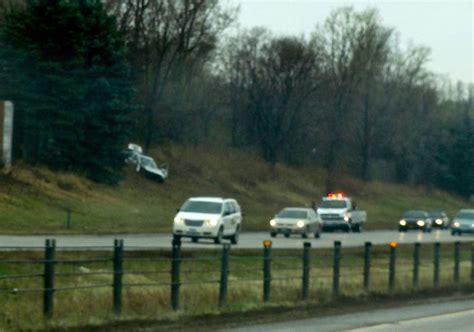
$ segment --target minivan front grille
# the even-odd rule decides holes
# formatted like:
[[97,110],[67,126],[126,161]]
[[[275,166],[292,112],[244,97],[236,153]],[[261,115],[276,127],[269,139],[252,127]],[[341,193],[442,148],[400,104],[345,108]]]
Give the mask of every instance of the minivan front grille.
[[202,220],[191,220],[185,219],[185,225],[188,226],[194,227],[198,227],[202,226],[204,221]]

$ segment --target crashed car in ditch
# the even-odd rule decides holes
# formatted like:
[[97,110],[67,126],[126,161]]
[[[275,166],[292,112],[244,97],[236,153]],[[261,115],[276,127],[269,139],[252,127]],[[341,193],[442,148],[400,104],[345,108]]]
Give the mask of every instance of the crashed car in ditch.
[[128,145],[127,154],[125,161],[127,163],[136,165],[136,170],[138,173],[142,173],[148,178],[159,182],[163,182],[168,176],[168,167],[166,164],[158,166],[153,158],[149,156],[143,154],[143,149],[138,145],[132,143]]

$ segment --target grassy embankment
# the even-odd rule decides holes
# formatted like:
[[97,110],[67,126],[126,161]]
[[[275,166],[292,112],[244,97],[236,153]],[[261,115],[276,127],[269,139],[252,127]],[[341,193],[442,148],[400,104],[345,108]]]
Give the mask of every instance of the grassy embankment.
[[[286,206],[309,206],[313,200],[318,202],[324,191],[324,173],[321,169],[293,168],[280,164],[273,167],[254,155],[236,151],[212,151],[208,149],[177,146],[172,146],[150,153],[159,161],[167,161],[170,165],[170,177],[165,183],[159,184],[149,181],[133,171],[132,166],[128,167],[125,180],[115,187],[99,185],[70,174],[56,173],[43,168],[33,168],[17,164],[9,175],[0,175],[0,233],[69,233],[169,232],[175,212],[185,199],[191,196],[208,196],[213,195],[235,197],[240,201],[244,212],[244,230],[266,230],[268,221],[278,210]],[[444,209],[452,216],[458,209],[468,205],[465,201],[441,191],[377,182],[366,183],[349,177],[339,179],[341,189],[355,197],[360,208],[367,210],[369,221],[366,228],[394,228],[402,211],[410,208],[433,209]],[[69,206],[72,210],[72,227],[68,231],[65,227],[66,210]]]
[[[219,252],[207,251],[199,253],[185,252],[181,270],[181,311],[173,312],[170,307],[170,282],[168,252],[126,252],[124,284],[123,297],[123,314],[119,319],[112,314],[111,262],[58,263],[56,267],[55,296],[55,308],[53,320],[47,322],[42,319],[42,292],[0,294],[0,330],[24,330],[44,328],[50,329],[72,327],[82,330],[87,326],[105,326],[118,320],[122,323],[133,322],[133,326],[154,324],[158,321],[179,322],[196,316],[226,314],[241,312],[249,313],[267,308],[289,308],[301,306],[329,306],[336,307],[348,301],[354,304],[371,302],[381,297],[400,298],[415,298],[417,294],[430,292],[440,294],[463,290],[473,293],[473,284],[469,283],[471,267],[469,245],[462,245],[460,283],[453,285],[453,257],[452,245],[442,247],[440,270],[440,288],[435,291],[431,290],[433,277],[433,246],[423,246],[421,250],[419,287],[416,291],[412,287],[412,246],[405,245],[398,249],[396,268],[396,288],[392,296],[388,291],[388,247],[374,247],[372,262],[370,294],[363,290],[362,281],[363,251],[359,248],[343,248],[341,264],[341,291],[339,299],[331,296],[332,278],[332,253],[330,249],[313,249],[312,256],[310,291],[309,300],[302,302],[301,297],[301,278],[302,273],[301,250],[273,250],[271,302],[262,303],[262,263],[260,251],[232,250],[230,264],[228,304],[220,310],[217,306],[220,270]],[[0,275],[17,275],[42,272],[42,265],[1,263],[5,259],[42,259],[42,252],[1,252],[0,257]],[[0,289],[42,289],[42,277],[11,280],[0,279]],[[57,252],[57,260],[72,260],[111,257],[111,252]],[[67,287],[105,284],[110,286],[100,288],[71,290]],[[149,283],[163,283],[163,286],[154,286]],[[129,284],[142,284],[134,288]],[[289,281],[285,277],[295,277]]]

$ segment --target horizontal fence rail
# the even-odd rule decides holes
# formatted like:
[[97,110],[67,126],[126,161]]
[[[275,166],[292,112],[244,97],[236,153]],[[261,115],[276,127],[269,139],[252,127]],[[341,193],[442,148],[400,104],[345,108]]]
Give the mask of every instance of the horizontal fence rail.
[[[42,313],[47,320],[53,317],[56,293],[89,289],[109,289],[112,309],[117,316],[123,312],[124,288],[129,288],[147,287],[169,290],[169,305],[172,310],[181,310],[182,288],[194,285],[216,285],[217,294],[216,305],[220,308],[225,307],[229,300],[229,289],[233,286],[246,284],[261,287],[261,302],[271,302],[276,287],[297,287],[299,300],[310,300],[315,291],[314,287],[316,282],[334,297],[341,296],[348,281],[367,293],[373,292],[375,276],[383,275],[376,280],[385,280],[386,293],[395,293],[399,284],[409,285],[414,289],[419,289],[423,280],[429,279],[431,288],[438,288],[443,281],[453,285],[474,282],[474,244],[442,244],[423,245],[417,242],[412,246],[398,247],[398,243],[392,241],[387,247],[375,247],[368,241],[361,247],[345,251],[340,241],[335,241],[333,249],[311,249],[311,242],[304,242],[302,250],[290,256],[287,250],[273,250],[271,241],[264,241],[262,250],[252,250],[250,254],[234,253],[230,244],[224,244],[219,256],[206,256],[182,251],[180,239],[173,240],[171,250],[157,256],[147,248],[146,252],[127,252],[122,239],[114,240],[112,253],[109,257],[101,252],[101,257],[81,258],[65,258],[57,256],[55,239],[46,239],[43,258],[24,258],[23,251],[19,251],[18,258],[0,258],[0,296],[18,296],[38,293],[42,294]],[[22,266],[21,272],[8,274],[1,266]],[[38,280],[35,287],[22,286],[22,280]],[[147,276],[146,281],[129,281],[129,276]],[[101,282],[87,283],[82,280],[93,276],[100,278]],[[134,262],[150,265],[136,269],[128,265]],[[71,278],[80,278],[82,284],[67,284]],[[24,271],[25,267],[36,267],[41,269],[34,272]],[[80,271],[58,270],[79,266]],[[98,266],[101,270],[90,270],[86,266]],[[448,281],[446,273],[451,275]]]

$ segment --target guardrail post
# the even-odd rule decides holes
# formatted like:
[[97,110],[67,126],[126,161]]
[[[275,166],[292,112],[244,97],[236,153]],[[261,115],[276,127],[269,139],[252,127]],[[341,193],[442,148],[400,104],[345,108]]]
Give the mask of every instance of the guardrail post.
[[181,253],[181,241],[178,237],[177,239],[173,239],[172,244],[172,248],[171,271],[171,305],[173,310],[179,310],[179,303],[180,279],[180,275]]
[[439,273],[440,253],[440,243],[438,242],[437,241],[434,245],[433,267],[433,285],[436,289],[439,285]]
[[419,270],[420,252],[420,248],[421,244],[418,242],[417,241],[414,245],[413,262],[413,278],[412,282],[413,284],[413,288],[417,288],[419,284]]
[[332,287],[333,296],[338,296],[339,294],[340,286],[339,288],[340,268],[340,258],[341,242],[339,241],[334,241],[334,247],[333,268],[333,289]]
[[122,311],[122,291],[123,281],[122,283],[123,277],[123,240],[114,239],[114,246],[113,267],[114,271],[113,276],[113,307],[115,315],[120,315]]
[[55,250],[56,244],[54,239],[47,239],[45,249],[44,272],[44,284],[43,305],[43,309],[44,317],[48,319],[52,317],[54,308],[54,277],[55,255]]
[[396,259],[396,251],[397,243],[395,242],[390,242],[389,266],[389,281],[388,285],[389,289],[389,292],[393,292],[395,288]]
[[474,282],[474,242],[472,243],[471,244],[471,271],[470,278],[471,282]]
[[460,244],[462,244],[458,241],[457,240],[454,244],[454,265],[453,278],[455,283],[459,283],[460,277]]
[[302,288],[302,296],[303,300],[307,300],[309,295],[310,272],[310,254],[311,244],[310,242],[306,242],[304,243],[303,252],[303,267]]
[[267,303],[270,299],[271,285],[271,264],[272,260],[271,255],[272,246],[272,242],[268,240],[263,241],[264,245],[263,258],[263,301]]
[[228,244],[224,244],[223,246],[221,264],[220,290],[219,293],[219,307],[223,307],[226,303],[227,299],[228,279],[229,265],[229,259],[230,245]]
[[363,286],[366,291],[369,291],[370,283],[370,277],[371,257],[371,251],[372,243],[370,242],[365,242],[364,247],[364,261],[363,282]]

